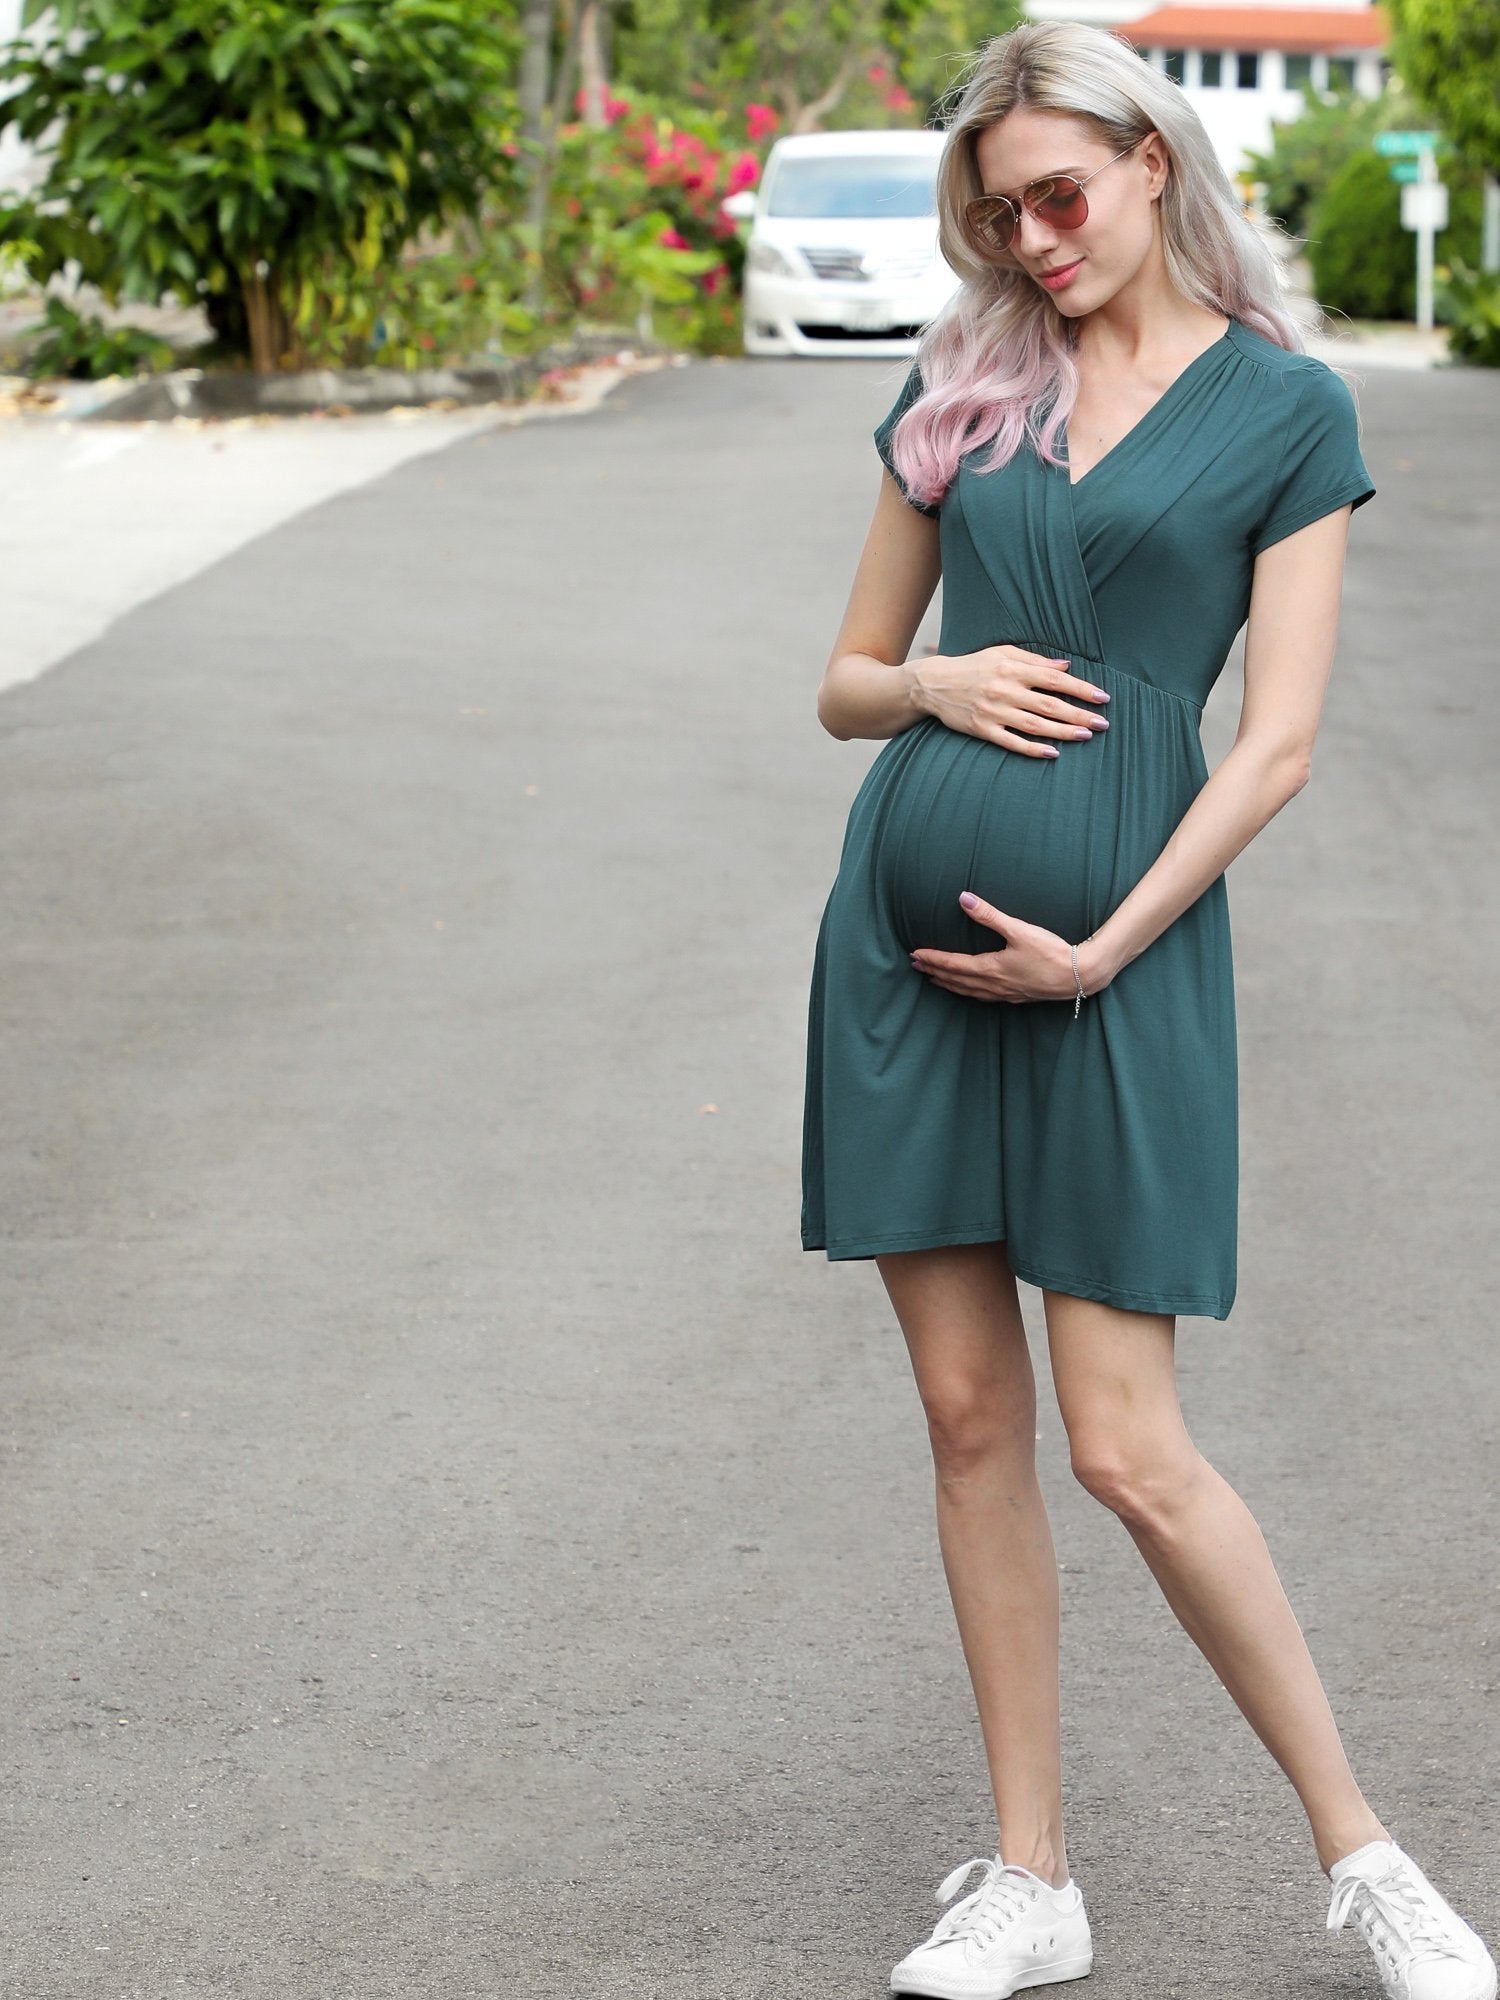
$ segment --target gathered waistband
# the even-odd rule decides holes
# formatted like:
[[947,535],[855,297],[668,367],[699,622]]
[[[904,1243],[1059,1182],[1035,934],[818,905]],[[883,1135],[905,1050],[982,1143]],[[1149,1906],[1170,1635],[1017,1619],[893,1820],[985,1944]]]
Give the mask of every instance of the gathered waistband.
[[1186,695],[1123,669],[1102,658],[1088,654],[1051,640],[1025,636],[1017,636],[1006,642],[1055,657],[1066,655],[1070,660],[1082,662],[1159,693],[1188,707],[1197,715],[1202,716],[1204,704]]

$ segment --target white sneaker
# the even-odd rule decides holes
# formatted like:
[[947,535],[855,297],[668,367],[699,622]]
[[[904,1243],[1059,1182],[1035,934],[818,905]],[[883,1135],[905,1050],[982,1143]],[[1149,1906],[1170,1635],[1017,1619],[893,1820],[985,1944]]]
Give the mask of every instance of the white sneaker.
[[1025,1988],[1082,1977],[1092,1968],[1092,1940],[1081,1891],[1071,1877],[1059,1890],[1019,1864],[1005,1864],[998,1858],[974,1858],[948,1874],[936,1893],[939,1904],[949,1901],[976,1867],[985,1871],[980,1885],[943,1914],[929,1938],[893,1967],[890,1991],[945,2000],[1001,2000]]
[[1496,1965],[1482,1939],[1447,1903],[1412,1859],[1395,1841],[1375,1840],[1338,1860],[1328,1872],[1334,1885],[1327,1923],[1328,1930],[1341,1930],[1351,1917],[1376,1955],[1384,1990],[1390,2000],[1495,2000],[1497,1985]]

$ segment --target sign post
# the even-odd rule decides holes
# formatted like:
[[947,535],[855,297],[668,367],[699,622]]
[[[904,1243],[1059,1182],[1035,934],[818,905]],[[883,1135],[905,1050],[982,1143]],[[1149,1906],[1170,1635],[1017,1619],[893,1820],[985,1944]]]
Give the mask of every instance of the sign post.
[[[1435,152],[1444,143],[1438,133],[1397,131],[1377,134],[1374,141],[1377,152],[1393,161],[1391,173],[1401,184],[1401,221],[1404,228],[1415,233],[1417,240],[1417,324],[1429,332],[1434,326],[1434,275],[1435,235],[1448,224],[1448,189],[1438,176]],[[1415,154],[1415,173],[1411,163]]]

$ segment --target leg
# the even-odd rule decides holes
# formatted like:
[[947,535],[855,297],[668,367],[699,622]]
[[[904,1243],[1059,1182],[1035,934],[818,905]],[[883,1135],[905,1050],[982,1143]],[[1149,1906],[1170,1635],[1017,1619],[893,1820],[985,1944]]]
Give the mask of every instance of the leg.
[[1059,1586],[1050,1528],[1035,1471],[1035,1383],[1014,1281],[1001,1243],[886,1254],[876,1260],[906,1340],[927,1420],[935,1467],[939,1544],[979,1714],[997,1812],[1001,1860],[1021,1864],[1058,1887],[1069,1880],[1062,1821],[1058,1663]]
[[1322,1868],[1368,1841],[1392,1837],[1370,1808],[1352,1775],[1320,1680],[1259,1528],[1242,1499],[1197,1450],[1188,1434],[1176,1396],[1173,1319],[1046,1292],[1045,1305],[1053,1378],[1068,1435],[1073,1472],[1083,1485],[1121,1518],[1179,1620],[1293,1785],[1308,1816]]

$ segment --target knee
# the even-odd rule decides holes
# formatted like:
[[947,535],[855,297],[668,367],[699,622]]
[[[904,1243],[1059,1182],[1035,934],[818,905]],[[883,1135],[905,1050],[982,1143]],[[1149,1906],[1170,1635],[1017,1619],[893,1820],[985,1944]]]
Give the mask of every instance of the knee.
[[1123,1446],[1117,1441],[1074,1437],[1070,1439],[1070,1470],[1084,1489],[1128,1525],[1161,1540],[1170,1537],[1204,1463],[1190,1442],[1171,1447],[1152,1440],[1145,1445]]
[[922,1399],[934,1462],[941,1482],[960,1482],[984,1464],[1003,1459],[1019,1451],[1033,1457],[1035,1416],[1034,1407],[1016,1408],[993,1385],[957,1375],[923,1386]]

